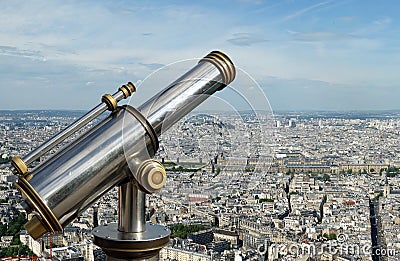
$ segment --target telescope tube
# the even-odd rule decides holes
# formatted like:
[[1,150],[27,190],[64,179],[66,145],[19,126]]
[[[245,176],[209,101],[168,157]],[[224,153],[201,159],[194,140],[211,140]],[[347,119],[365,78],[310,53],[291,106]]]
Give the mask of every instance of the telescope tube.
[[234,79],[236,73],[235,68],[231,60],[225,54],[215,51],[209,54],[199,61],[198,65],[193,68],[174,82],[140,106],[138,108],[147,118],[153,127],[158,136],[163,132],[170,128],[173,124],[183,117],[195,108],[209,96],[217,91],[222,89]]
[[113,187],[133,180],[141,190],[147,193],[152,193],[160,190],[166,179],[165,172],[155,161],[151,160],[158,148],[158,136],[215,92],[222,89],[234,79],[235,75],[234,65],[226,55],[218,51],[214,51],[202,58],[198,64],[177,80],[136,109],[128,105],[119,107],[104,120],[63,149],[59,151],[33,170],[17,180],[16,185],[21,191],[25,199],[22,205],[27,212],[37,214],[24,226],[35,240],[47,232],[60,231],[82,212]]

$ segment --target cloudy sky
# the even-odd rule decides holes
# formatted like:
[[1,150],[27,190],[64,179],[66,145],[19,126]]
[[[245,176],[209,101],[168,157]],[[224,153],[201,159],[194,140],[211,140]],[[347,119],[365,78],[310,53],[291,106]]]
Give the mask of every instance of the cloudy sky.
[[[224,1],[112,1],[0,1],[0,109],[88,109],[97,104],[102,94],[112,92],[120,85],[128,81],[139,83],[151,73],[163,66],[182,60],[202,57],[212,50],[221,50],[229,55],[242,72],[241,76],[248,74],[257,82],[274,110],[367,110],[400,109],[400,28],[399,24],[400,1],[345,0],[325,1],[264,1],[260,0]],[[237,83],[231,85],[251,100],[252,94],[256,93],[254,86],[248,86],[244,80],[237,77]],[[138,90],[137,101],[159,90],[164,85]]]

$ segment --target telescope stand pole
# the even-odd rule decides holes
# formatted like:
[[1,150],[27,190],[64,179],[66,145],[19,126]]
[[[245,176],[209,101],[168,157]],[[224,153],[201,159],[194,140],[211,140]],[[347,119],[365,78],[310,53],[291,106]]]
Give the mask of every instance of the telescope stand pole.
[[123,184],[119,186],[119,193],[118,198],[119,202],[118,217],[119,217],[118,224],[118,230],[121,232],[134,233],[138,233],[146,231],[145,210],[145,204],[146,194],[137,188],[133,182],[129,182]]
[[[139,233],[144,232],[146,228],[145,219],[145,200],[146,196],[144,192],[140,191],[133,182],[129,182],[119,186],[118,203],[119,204],[118,211],[118,229],[120,232],[131,233]],[[107,261],[114,261],[137,260],[152,260],[150,259],[122,259],[113,257],[107,255]]]
[[137,188],[136,184],[132,181],[123,184],[119,186],[119,193],[118,198],[119,202],[118,213],[118,224],[111,224],[97,227],[93,229],[94,243],[101,248],[106,254],[106,261],[132,261],[136,260],[149,261],[158,260],[158,254],[161,249],[168,244],[170,232],[166,227],[156,224],[146,223],[145,216],[145,204],[146,194]]

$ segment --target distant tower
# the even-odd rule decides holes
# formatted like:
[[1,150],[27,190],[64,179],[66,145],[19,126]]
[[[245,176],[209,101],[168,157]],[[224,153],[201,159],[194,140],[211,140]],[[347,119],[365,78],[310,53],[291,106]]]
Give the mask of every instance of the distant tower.
[[210,164],[211,162],[211,169],[212,167],[211,172],[211,173],[215,173],[215,165],[213,161],[211,159]]
[[288,127],[292,128],[296,127],[296,124],[294,119],[290,119],[288,125]]
[[278,120],[276,122],[276,127],[279,128],[281,127],[281,122],[282,121]]
[[391,189],[390,185],[388,183],[387,178],[386,180],[383,193],[384,197],[386,197],[386,198],[390,195]]
[[98,222],[98,208],[97,206],[93,206],[93,227],[97,227],[99,225]]
[[219,227],[219,219],[218,215],[214,215],[213,221],[213,225],[217,227]]
[[387,184],[385,184],[384,189],[384,197],[386,197],[387,198],[390,194],[391,189],[389,185]]

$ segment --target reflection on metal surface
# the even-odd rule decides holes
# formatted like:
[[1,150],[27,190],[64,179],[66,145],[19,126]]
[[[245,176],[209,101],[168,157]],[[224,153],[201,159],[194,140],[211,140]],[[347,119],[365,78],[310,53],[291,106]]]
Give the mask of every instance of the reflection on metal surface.
[[119,193],[118,197],[119,199],[118,218],[118,229],[120,232],[137,233],[145,231],[146,226],[145,217],[145,194],[143,191],[139,190],[135,183],[131,182],[127,182],[119,186]]

